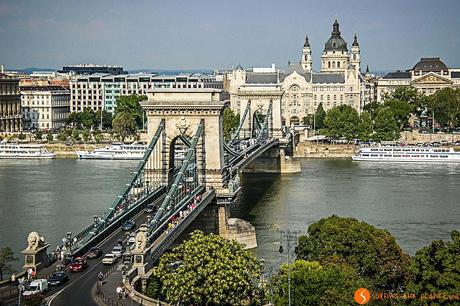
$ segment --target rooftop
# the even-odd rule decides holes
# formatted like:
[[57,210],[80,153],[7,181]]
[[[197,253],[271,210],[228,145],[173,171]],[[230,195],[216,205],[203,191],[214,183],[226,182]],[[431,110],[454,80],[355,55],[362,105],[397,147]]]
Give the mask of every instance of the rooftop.
[[448,71],[448,67],[441,61],[439,57],[434,57],[432,58],[421,58],[421,59],[413,68],[414,71],[427,71],[440,72],[441,70],[446,71]]

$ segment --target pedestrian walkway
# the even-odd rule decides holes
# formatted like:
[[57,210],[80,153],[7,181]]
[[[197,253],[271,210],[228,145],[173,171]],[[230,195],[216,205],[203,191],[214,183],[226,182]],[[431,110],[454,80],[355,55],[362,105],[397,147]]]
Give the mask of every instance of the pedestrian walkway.
[[122,271],[117,270],[107,273],[104,277],[103,284],[101,287],[96,285],[93,295],[97,303],[101,305],[118,306],[129,306],[138,305],[126,295],[121,295],[120,299],[117,292],[117,287],[122,286]]

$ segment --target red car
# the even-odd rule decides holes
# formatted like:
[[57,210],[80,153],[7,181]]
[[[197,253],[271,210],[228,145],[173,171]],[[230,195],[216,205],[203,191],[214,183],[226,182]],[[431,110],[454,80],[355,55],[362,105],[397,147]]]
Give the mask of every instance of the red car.
[[74,272],[78,272],[82,271],[87,268],[87,264],[86,260],[80,257],[74,259],[70,265],[69,267],[70,271]]

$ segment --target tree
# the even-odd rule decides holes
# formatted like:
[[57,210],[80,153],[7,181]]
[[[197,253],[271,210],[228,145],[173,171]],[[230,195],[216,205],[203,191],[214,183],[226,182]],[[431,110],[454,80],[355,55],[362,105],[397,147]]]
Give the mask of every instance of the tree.
[[165,295],[168,302],[172,304],[191,305],[238,305],[255,298],[261,271],[261,264],[253,254],[244,250],[242,245],[233,240],[229,240],[213,234],[206,235],[200,231],[193,231],[191,238],[161,257],[158,266],[154,268],[153,275],[159,278],[162,284],[162,291]]
[[397,290],[403,287],[407,278],[407,268],[411,258],[404,253],[391,234],[385,230],[378,229],[371,225],[352,218],[342,218],[335,215],[322,219],[308,227],[308,236],[300,236],[297,252],[298,258],[310,261],[319,261],[322,265],[335,264],[343,264],[348,265],[355,269],[358,273],[373,289],[388,290]]
[[18,136],[18,139],[21,140],[25,140],[26,139],[26,135],[21,132]]
[[418,92],[416,88],[409,86],[398,86],[395,91],[391,93],[384,96],[384,106],[389,108],[393,114],[396,121],[398,124],[400,130],[406,125],[411,114],[420,114],[424,109],[425,103],[426,101],[423,95]]
[[[445,88],[436,92],[428,98],[428,102],[429,110],[434,112],[435,121],[443,127],[456,127],[460,125],[460,89]],[[432,115],[429,112],[428,115]]]
[[316,112],[315,113],[314,124],[315,122],[315,129],[318,130],[323,128],[324,126],[324,121],[326,116],[326,112],[324,110],[322,103],[320,103],[317,108]]
[[96,114],[97,113],[90,108],[85,108],[80,114],[80,122],[82,127],[86,129],[89,129],[98,125],[97,123],[98,121]]
[[34,134],[35,139],[38,140],[42,140],[43,134],[44,133],[40,130],[37,130]]
[[53,135],[51,131],[48,131],[47,136],[46,134],[46,139],[48,143],[50,143],[54,140]]
[[66,124],[77,128],[81,128],[81,113],[79,112],[71,112],[69,115],[69,116],[66,121]]
[[371,120],[375,120],[377,113],[383,106],[381,103],[374,101],[367,104],[363,107],[363,111],[364,111],[368,112],[371,116]]
[[361,113],[360,118],[360,122],[358,126],[357,133],[357,138],[363,141],[369,141],[371,137],[372,133],[372,119],[370,113],[366,111],[365,111]]
[[119,136],[122,142],[124,142],[125,138],[129,136],[135,135],[136,131],[136,124],[135,120],[131,114],[127,112],[119,112],[115,117],[113,120],[112,124],[114,132]]
[[391,110],[387,108],[383,108],[378,111],[375,121],[374,128],[374,132],[373,139],[376,141],[390,141],[399,139],[400,135],[400,130]]
[[71,132],[71,130],[66,130],[64,129],[62,130],[58,133],[57,138],[60,141],[66,141],[69,136],[70,136]]
[[91,139],[91,135],[89,131],[88,133],[88,130],[83,130],[82,133],[82,138],[84,142],[89,142],[87,141]]
[[[423,293],[431,293],[458,294],[460,291],[460,232],[454,230],[451,234],[452,241],[448,242],[440,240],[434,241],[429,245],[416,252],[412,260],[409,268],[410,278],[407,288],[407,292],[413,292],[418,294]],[[457,302],[450,304],[442,304],[445,305],[456,305]]]
[[114,115],[115,117],[120,113],[128,113],[132,115],[138,128],[142,128],[143,118],[143,110],[139,102],[147,99],[147,96],[129,95],[131,96],[121,96],[117,98],[116,106]]
[[158,277],[154,276],[149,277],[149,282],[145,290],[144,289],[144,294],[150,297],[155,299],[164,300],[165,296],[161,293],[162,287],[161,281]]
[[80,131],[78,129],[74,128],[71,133],[71,138],[75,141],[79,141],[80,139]]
[[230,140],[231,137],[233,132],[238,128],[240,121],[240,116],[239,114],[235,114],[230,108],[226,108],[223,113],[223,127],[224,139],[226,142]]
[[3,280],[5,275],[9,275],[13,273],[14,271],[13,266],[12,268],[11,262],[16,261],[19,259],[15,257],[14,258],[14,253],[11,249],[10,247],[3,247],[5,248],[0,248],[0,281],[2,281]]
[[324,120],[324,133],[328,136],[337,139],[344,137],[348,140],[351,140],[357,137],[358,131],[358,126],[360,123],[360,119],[358,114],[356,110],[352,107],[348,105],[342,105],[334,107],[328,111]]
[[[364,280],[358,276],[357,272],[353,268],[339,265],[322,265],[316,261],[296,260],[290,267],[291,289],[291,304],[300,306],[315,305],[357,305],[353,297],[356,290],[362,287],[366,287]],[[273,294],[272,299],[275,305],[288,305],[288,265],[284,264],[271,280],[271,286]]]

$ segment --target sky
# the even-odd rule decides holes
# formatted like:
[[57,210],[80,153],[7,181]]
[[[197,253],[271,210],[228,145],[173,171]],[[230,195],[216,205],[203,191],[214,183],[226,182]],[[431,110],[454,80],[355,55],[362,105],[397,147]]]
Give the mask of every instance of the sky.
[[321,1],[297,0],[230,0],[159,1],[153,0],[91,0],[58,1],[40,0],[0,0],[0,62],[7,69],[20,69],[30,67],[53,68],[58,69],[67,64],[88,63],[120,65],[127,69],[225,69],[240,64],[244,67],[268,67],[273,63],[282,68],[287,66],[288,61],[299,61],[306,33],[312,47],[314,68],[319,69],[324,44],[330,36],[334,19],[338,19],[342,35],[350,49],[355,31],[360,42],[362,67],[369,65],[371,71],[387,71],[412,68],[421,57],[440,57],[450,67],[460,67],[460,0],[389,0],[381,1],[361,0]]

